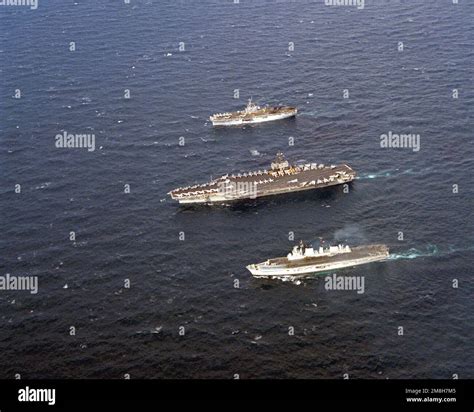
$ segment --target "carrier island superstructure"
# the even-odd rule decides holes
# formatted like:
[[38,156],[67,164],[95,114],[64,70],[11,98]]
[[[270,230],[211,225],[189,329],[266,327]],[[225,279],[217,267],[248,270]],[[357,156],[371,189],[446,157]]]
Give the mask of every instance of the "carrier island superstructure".
[[177,188],[168,193],[172,198],[182,204],[211,203],[225,203],[233,201],[257,198],[288,193],[319,189],[351,182],[356,176],[355,171],[347,164],[327,166],[323,164],[312,163],[292,165],[286,160],[283,154],[279,151],[269,170],[261,170],[222,176],[207,183],[203,184]]
[[302,242],[292,248],[294,249],[285,257],[272,258],[260,263],[247,265],[247,269],[251,272],[254,277],[267,278],[293,278],[315,273],[323,272],[385,260],[389,257],[389,250],[387,246],[382,244],[378,244],[350,247],[347,245],[340,244],[333,246],[328,246],[320,245],[319,248],[309,247]]

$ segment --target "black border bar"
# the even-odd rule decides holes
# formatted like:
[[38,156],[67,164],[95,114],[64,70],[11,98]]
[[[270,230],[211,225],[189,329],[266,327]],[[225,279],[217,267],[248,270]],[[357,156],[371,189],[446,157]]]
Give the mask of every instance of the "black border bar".
[[[95,406],[134,406],[154,404],[159,405],[162,401],[173,402],[206,400],[299,401],[315,401],[325,405],[338,404],[364,405],[369,404],[385,405],[395,407],[399,410],[457,410],[474,411],[474,380],[281,380],[132,380],[0,380],[0,412],[16,410],[70,410]],[[55,389],[55,405],[50,406],[43,402],[20,402],[18,398],[19,390],[27,387],[35,389]],[[428,400],[443,397],[443,401]],[[415,402],[406,398],[418,398]]]

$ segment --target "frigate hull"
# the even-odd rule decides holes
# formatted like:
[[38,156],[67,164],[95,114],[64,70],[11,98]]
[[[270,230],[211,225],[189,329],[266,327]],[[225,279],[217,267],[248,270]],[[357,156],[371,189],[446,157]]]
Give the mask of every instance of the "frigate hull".
[[247,116],[234,116],[229,118],[217,119],[211,119],[213,126],[236,126],[240,125],[262,123],[266,122],[280,120],[295,117],[297,113],[296,109],[292,110],[288,110],[283,112],[272,114],[267,114]]
[[293,117],[297,114],[297,110],[295,107],[285,106],[274,106],[260,107],[253,103],[251,98],[244,110],[234,112],[222,113],[218,113],[213,115],[209,118],[213,125],[214,126],[231,126],[266,122]]

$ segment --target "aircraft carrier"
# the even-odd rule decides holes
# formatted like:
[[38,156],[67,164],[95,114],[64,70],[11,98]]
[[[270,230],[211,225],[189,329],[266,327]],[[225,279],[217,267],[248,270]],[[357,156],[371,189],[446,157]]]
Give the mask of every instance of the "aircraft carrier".
[[269,106],[261,108],[250,100],[244,110],[227,113],[220,113],[210,116],[210,120],[214,126],[230,126],[248,124],[265,122],[282,119],[293,117],[297,114],[297,108],[286,106]]
[[331,246],[325,247],[321,244],[318,249],[306,246],[301,242],[299,246],[294,246],[292,251],[285,257],[273,258],[261,263],[248,265],[247,269],[251,272],[254,277],[267,278],[290,278],[300,277],[304,275],[320,272],[324,272],[373,262],[386,260],[389,255],[389,250],[387,246],[379,244],[351,247],[340,244],[336,246]]
[[271,165],[271,169],[254,171],[246,173],[228,174],[204,184],[177,188],[168,193],[172,199],[177,201],[181,204],[208,203],[225,203],[232,201],[257,198],[287,193],[319,189],[351,182],[355,178],[356,174],[354,170],[346,164],[325,166],[324,164],[310,163],[291,166],[280,151]]

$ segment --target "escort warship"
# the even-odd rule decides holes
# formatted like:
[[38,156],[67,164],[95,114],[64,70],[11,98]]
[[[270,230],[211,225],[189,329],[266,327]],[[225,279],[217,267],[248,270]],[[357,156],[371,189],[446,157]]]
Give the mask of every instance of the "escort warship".
[[346,164],[326,166],[322,164],[310,163],[291,166],[280,151],[272,163],[270,170],[259,170],[241,174],[227,174],[204,184],[177,188],[168,193],[172,199],[177,201],[181,204],[214,203],[223,203],[240,200],[251,199],[281,194],[324,188],[350,182],[355,179],[356,174],[354,170]]
[[246,267],[254,277],[261,278],[294,278],[303,275],[329,271],[374,262],[386,260],[389,255],[389,248],[385,245],[379,244],[351,247],[341,244],[334,246],[325,247],[321,244],[318,248],[308,247],[301,242],[285,257],[280,257],[269,259],[264,262],[250,265]]
[[283,106],[268,106],[262,108],[255,104],[253,104],[251,98],[244,110],[227,113],[220,113],[210,116],[210,120],[214,126],[228,126],[258,123],[294,117],[297,113],[297,109],[293,107]]

